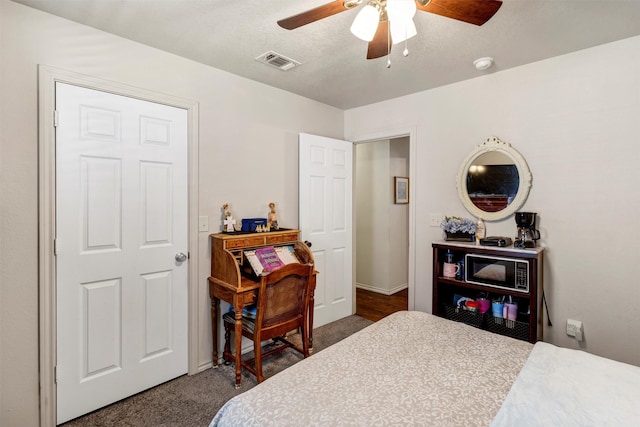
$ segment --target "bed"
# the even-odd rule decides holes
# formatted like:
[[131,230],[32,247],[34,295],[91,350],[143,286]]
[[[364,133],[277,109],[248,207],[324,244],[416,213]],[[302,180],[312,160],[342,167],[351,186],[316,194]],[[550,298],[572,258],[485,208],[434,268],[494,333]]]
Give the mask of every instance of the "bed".
[[393,314],[287,369],[226,403],[213,418],[210,427],[241,426],[337,426],[414,425],[444,426],[601,425],[640,425],[640,416],[633,407],[640,402],[640,368],[591,355],[580,351],[563,349],[541,342],[533,344],[498,335],[418,311],[404,311]]

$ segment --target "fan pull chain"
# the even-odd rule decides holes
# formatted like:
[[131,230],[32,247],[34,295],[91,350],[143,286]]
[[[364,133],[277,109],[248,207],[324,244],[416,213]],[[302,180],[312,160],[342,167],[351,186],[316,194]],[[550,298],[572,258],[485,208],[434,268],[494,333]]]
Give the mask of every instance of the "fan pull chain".
[[391,68],[390,51],[391,42],[390,29],[390,22],[388,22],[387,29],[388,29],[387,34],[388,32],[387,43],[387,61],[386,68]]
[[408,46],[408,40],[407,36],[408,30],[406,26],[405,27],[405,48],[403,52],[403,56],[406,57],[408,57],[409,53]]

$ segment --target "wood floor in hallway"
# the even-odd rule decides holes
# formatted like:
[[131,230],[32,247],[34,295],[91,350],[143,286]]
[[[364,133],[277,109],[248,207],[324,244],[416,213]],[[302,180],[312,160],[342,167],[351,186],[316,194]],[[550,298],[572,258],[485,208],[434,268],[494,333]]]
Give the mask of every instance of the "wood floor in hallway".
[[403,310],[407,310],[408,306],[408,288],[391,295],[387,295],[358,288],[356,290],[356,312],[355,314],[373,321],[377,321],[392,313]]

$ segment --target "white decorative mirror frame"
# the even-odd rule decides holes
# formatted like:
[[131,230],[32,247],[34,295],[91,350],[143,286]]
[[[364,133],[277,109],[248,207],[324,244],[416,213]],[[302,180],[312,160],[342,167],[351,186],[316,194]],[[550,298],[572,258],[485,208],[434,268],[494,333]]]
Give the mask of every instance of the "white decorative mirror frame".
[[[489,137],[475,148],[465,159],[461,165],[457,178],[457,187],[459,196],[466,209],[474,216],[489,221],[494,221],[503,219],[516,212],[525,202],[530,190],[532,180],[532,176],[528,166],[521,154],[508,143],[503,141],[496,137]],[[512,161],[517,170],[519,180],[517,192],[514,196],[503,209],[495,211],[486,211],[477,206],[472,200],[468,191],[467,184],[467,177],[471,167],[474,166],[479,157],[486,154],[491,155],[501,155],[505,156]]]

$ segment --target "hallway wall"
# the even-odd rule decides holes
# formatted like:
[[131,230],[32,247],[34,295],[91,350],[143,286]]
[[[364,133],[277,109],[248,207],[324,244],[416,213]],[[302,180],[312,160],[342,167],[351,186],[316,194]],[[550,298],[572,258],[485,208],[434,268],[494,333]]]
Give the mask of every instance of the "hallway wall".
[[356,287],[389,295],[406,288],[408,284],[408,204],[394,204],[394,176],[408,177],[409,140],[405,137],[396,139],[356,144],[356,197],[355,201],[356,219]]

